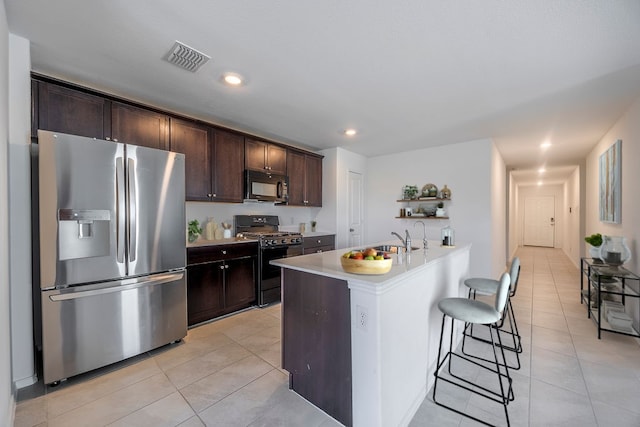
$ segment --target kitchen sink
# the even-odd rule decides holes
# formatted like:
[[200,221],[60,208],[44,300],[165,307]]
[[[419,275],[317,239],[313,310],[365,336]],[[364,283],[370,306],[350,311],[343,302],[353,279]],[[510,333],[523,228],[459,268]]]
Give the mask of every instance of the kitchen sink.
[[[382,245],[374,247],[375,250],[380,251],[395,253],[398,253],[404,251],[404,246],[400,245]],[[413,247],[412,245],[411,249],[412,251],[420,249],[419,247]]]

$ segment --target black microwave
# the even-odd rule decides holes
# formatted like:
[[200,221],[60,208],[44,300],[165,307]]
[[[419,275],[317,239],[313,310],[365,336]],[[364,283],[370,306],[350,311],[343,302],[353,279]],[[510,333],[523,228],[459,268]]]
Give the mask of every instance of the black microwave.
[[245,170],[245,199],[255,201],[266,201],[280,203],[286,203],[288,200],[288,177],[286,176],[256,171],[250,170]]

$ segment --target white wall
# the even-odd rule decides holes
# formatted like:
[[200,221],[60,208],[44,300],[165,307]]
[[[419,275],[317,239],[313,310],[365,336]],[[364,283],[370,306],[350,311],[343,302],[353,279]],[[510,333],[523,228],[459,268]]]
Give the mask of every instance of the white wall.
[[[640,199],[637,194],[640,180],[640,169],[637,164],[640,157],[640,98],[638,98],[625,113],[605,135],[589,154],[586,160],[585,193],[585,224],[584,235],[596,233],[626,237],[631,253],[631,259],[625,263],[625,267],[636,273],[640,273],[640,246],[639,242],[640,234]],[[599,221],[599,156],[605,151],[618,139],[622,139],[621,169],[622,211],[620,224],[612,224]],[[634,318],[634,327],[640,330],[640,319],[638,315],[638,300],[627,298],[627,312]]]
[[11,373],[10,307],[9,270],[9,230],[8,223],[9,219],[8,170],[8,114],[9,106],[8,102],[9,96],[8,84],[9,64],[9,35],[4,0],[0,5],[0,425],[9,426],[13,424],[13,420],[15,404],[15,391],[13,387]]
[[574,264],[578,268],[583,247],[581,230],[581,218],[580,177],[581,169],[577,168],[567,180],[565,184],[565,197],[564,218],[566,226],[564,229],[564,240],[563,249],[565,253]]
[[507,261],[507,212],[506,208],[507,192],[507,177],[505,164],[503,158],[493,143],[491,149],[492,162],[491,171],[491,240],[492,265],[490,270],[494,273],[489,277],[497,277],[506,269]]
[[[585,227],[584,234],[600,233],[604,235],[625,236],[633,256],[624,266],[640,274],[639,240],[640,236],[640,197],[638,197],[638,183],[640,183],[640,169],[637,164],[640,159],[640,98],[638,98],[626,112],[605,135],[589,154],[586,161],[585,195]],[[599,221],[599,201],[598,197],[599,179],[599,156],[612,144],[618,139],[622,139],[622,163],[621,167],[622,179],[622,205],[621,224],[610,224]]]
[[517,202],[518,198],[518,190],[519,188],[514,179],[511,171],[508,180],[508,241],[507,252],[509,259],[516,255],[515,254],[519,246],[518,235],[519,230],[517,216],[519,211]]
[[[336,161],[336,184],[334,197],[336,201],[336,210],[332,213],[335,217],[336,243],[336,249],[344,248],[348,246],[349,242],[349,179],[349,172],[361,173],[363,180],[363,189],[365,202],[363,207],[363,236],[366,236],[368,224],[368,214],[366,208],[366,201],[369,196],[367,188],[367,160],[365,157],[340,148],[338,147]],[[324,205],[322,210],[325,211]]]
[[[445,183],[452,191],[452,200],[446,204],[449,220],[425,219],[428,240],[440,240],[440,229],[448,224],[455,230],[457,242],[472,242],[470,274],[474,276],[497,277],[504,269],[504,247],[501,254],[494,254],[492,230],[495,224],[492,218],[494,188],[492,182],[495,161],[497,167],[499,162],[494,158],[493,143],[488,139],[467,142],[369,158],[367,165],[366,191],[367,231],[364,242],[373,242],[392,239],[390,233],[394,231],[403,234],[405,229],[409,230],[415,246],[420,246],[422,238],[422,227],[413,219],[396,219],[403,204],[395,201],[402,197],[403,185],[416,185],[420,188],[429,182],[441,189]],[[497,238],[503,247],[505,243],[505,231]],[[502,267],[495,271],[495,258],[501,259]],[[506,186],[500,198],[506,198]]]
[[37,380],[35,370],[33,344],[31,260],[30,178],[31,83],[30,74],[30,47],[29,40],[10,34],[9,81],[9,98],[11,107],[9,113],[9,155],[10,159],[9,170],[10,242],[11,328],[13,367],[13,381],[18,389],[32,384]]

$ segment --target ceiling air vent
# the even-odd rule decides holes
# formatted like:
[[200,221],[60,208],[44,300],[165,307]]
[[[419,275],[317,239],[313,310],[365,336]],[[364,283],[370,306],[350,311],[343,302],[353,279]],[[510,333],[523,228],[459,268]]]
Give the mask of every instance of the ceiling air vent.
[[167,61],[179,67],[192,72],[195,72],[204,64],[212,58],[180,42],[176,41],[174,45],[166,56]]

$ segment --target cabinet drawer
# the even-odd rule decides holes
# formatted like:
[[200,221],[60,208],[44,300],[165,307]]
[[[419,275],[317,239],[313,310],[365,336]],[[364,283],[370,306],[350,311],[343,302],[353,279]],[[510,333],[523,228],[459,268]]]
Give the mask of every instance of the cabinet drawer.
[[331,251],[335,249],[333,245],[329,245],[331,246],[316,246],[309,248],[303,248],[303,254],[319,253]]
[[196,264],[226,260],[249,256],[258,256],[258,242],[250,242],[248,243],[242,243],[223,245],[217,245],[189,248],[187,248],[187,265],[192,265]]
[[[324,236],[310,237],[305,237],[303,240],[303,249],[308,249],[318,247],[323,247],[325,246],[333,248],[335,245],[335,235],[322,235]],[[307,253],[312,253],[311,251]]]

